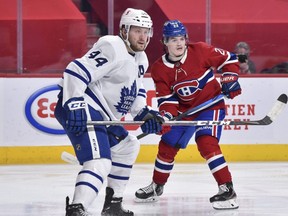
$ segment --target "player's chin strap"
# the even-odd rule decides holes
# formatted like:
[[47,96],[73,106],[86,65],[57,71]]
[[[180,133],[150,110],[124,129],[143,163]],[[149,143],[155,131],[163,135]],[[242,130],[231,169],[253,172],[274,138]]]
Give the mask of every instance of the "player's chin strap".
[[[128,39],[128,36],[129,30],[125,30],[127,31],[126,35],[127,33],[126,39],[124,38],[122,33],[121,31],[119,35],[121,39],[122,39],[129,50],[129,52],[134,53],[136,52],[131,48],[131,44]],[[148,36],[147,41],[145,45],[144,50],[146,49],[150,41],[150,36]]]
[[120,37],[124,42],[127,48],[129,53],[133,53],[134,56],[135,52],[131,47],[131,45],[128,39],[128,34],[126,38],[126,40],[123,36],[121,32],[119,35]]

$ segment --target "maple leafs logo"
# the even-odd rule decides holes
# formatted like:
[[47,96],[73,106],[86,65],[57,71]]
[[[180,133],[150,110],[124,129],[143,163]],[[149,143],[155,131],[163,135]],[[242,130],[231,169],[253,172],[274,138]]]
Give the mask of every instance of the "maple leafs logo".
[[136,96],[137,90],[136,85],[136,81],[134,81],[131,87],[131,90],[128,89],[130,88],[124,87],[123,87],[121,91],[120,102],[118,102],[115,106],[118,112],[123,114],[122,115],[128,114],[127,113],[130,109],[137,95]]

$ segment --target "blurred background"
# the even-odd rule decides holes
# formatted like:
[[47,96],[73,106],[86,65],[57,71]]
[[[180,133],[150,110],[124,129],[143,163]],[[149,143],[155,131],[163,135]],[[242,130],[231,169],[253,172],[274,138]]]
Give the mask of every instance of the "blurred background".
[[154,23],[154,35],[147,49],[148,58],[151,64],[164,53],[160,42],[163,23],[169,19],[178,19],[187,26],[190,42],[204,41],[217,47],[236,52],[236,46],[238,42],[245,42],[244,45],[248,45],[248,49],[244,50],[248,60],[252,62],[254,68],[246,74],[263,74],[288,73],[288,53],[287,49],[288,33],[288,12],[288,0],[243,0],[239,1],[221,0],[144,0],[51,0],[47,1],[39,0],[0,0],[0,74],[11,75],[61,74],[68,63],[72,60],[85,54],[97,40],[101,36],[108,34],[118,34],[120,16],[127,7],[131,7],[145,10],[151,17]]

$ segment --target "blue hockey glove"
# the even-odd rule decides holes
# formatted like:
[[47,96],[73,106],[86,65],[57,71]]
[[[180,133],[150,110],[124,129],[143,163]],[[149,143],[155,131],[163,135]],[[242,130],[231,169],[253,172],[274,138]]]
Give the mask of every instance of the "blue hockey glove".
[[128,132],[123,126],[119,126],[115,125],[116,126],[109,126],[107,129],[107,131],[109,139],[110,147],[112,147],[114,146],[123,140],[128,136]]
[[242,94],[241,93],[241,89],[240,85],[238,81],[238,75],[237,73],[233,73],[225,72],[227,73],[223,73],[221,78],[220,80],[222,87],[222,91],[225,96],[227,96],[227,98],[231,98],[232,99],[238,95]]
[[134,119],[134,121],[144,121],[146,122],[141,125],[142,132],[147,134],[154,133],[159,133],[162,129],[162,123],[164,123],[164,119],[163,118],[159,112],[154,110],[149,110],[147,106],[140,111]]
[[[161,135],[162,135],[170,131],[171,130],[171,126],[169,125],[162,125],[162,130],[158,133],[156,134]],[[167,112],[162,113],[161,111],[161,115],[162,114],[164,120],[167,121],[169,121],[173,119],[173,115],[171,113]]]
[[66,112],[66,121],[64,126],[68,132],[76,133],[79,135],[85,131],[87,126],[87,117],[85,109],[86,105],[83,98],[81,97],[79,98],[72,98],[67,101],[63,106]]

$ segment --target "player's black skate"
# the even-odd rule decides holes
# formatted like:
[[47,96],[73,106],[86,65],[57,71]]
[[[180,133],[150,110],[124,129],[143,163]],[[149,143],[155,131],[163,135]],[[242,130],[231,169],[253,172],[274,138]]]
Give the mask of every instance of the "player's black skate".
[[66,215],[64,216],[88,216],[88,214],[85,210],[82,204],[81,203],[79,204],[70,204],[69,206],[69,198],[67,195],[66,200]]
[[103,216],[133,216],[134,214],[132,211],[126,210],[122,208],[122,197],[116,198],[113,197],[114,191],[112,188],[108,187],[106,187],[106,193],[104,205],[101,214]]
[[231,182],[229,182],[219,186],[219,191],[217,194],[210,198],[210,202],[212,203],[212,207],[215,209],[219,210],[232,209],[237,209],[239,206],[236,201],[237,196],[233,188],[233,183]]
[[159,200],[159,196],[163,195],[164,185],[159,185],[153,182],[151,184],[145,187],[138,189],[135,194],[136,198],[135,197],[135,202],[155,202]]

